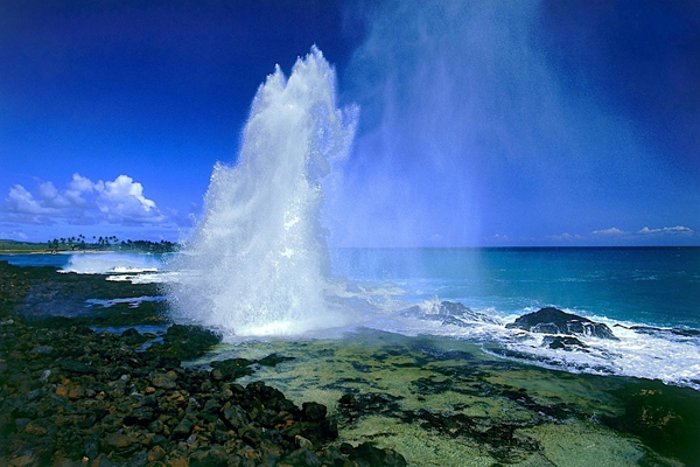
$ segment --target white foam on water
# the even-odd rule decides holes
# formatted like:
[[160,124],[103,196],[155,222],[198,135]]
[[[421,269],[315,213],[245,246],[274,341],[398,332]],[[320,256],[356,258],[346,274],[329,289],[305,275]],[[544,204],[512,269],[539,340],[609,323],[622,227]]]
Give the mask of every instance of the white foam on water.
[[145,284],[152,283],[163,284],[177,282],[182,274],[176,271],[167,271],[165,272],[144,272],[136,274],[120,274],[107,276],[105,280],[119,282],[129,282],[133,284]]
[[[622,322],[602,317],[587,315],[590,319],[607,324],[619,340],[603,339],[597,337],[577,335],[573,336],[588,346],[583,350],[551,349],[543,345],[544,334],[533,333],[518,329],[507,329],[504,324],[514,321],[519,315],[498,313],[491,308],[475,309],[495,319],[495,324],[476,319],[463,326],[443,324],[439,321],[402,316],[393,304],[390,310],[378,314],[362,324],[370,328],[412,336],[425,334],[477,341],[508,352],[493,351],[494,355],[503,356],[541,366],[579,373],[627,376],[651,379],[658,379],[667,383],[685,386],[700,390],[700,336],[678,335],[661,328],[657,331],[642,331],[627,328],[640,323]],[[586,317],[580,310],[563,310]],[[419,304],[424,308],[430,304]],[[535,310],[524,310],[523,314]]]
[[551,349],[541,346],[543,336],[533,335],[519,342],[503,342],[506,348],[541,358],[543,364],[574,372],[581,372],[604,375],[609,374],[661,380],[667,383],[689,386],[700,391],[700,345],[697,339],[678,339],[654,336],[629,330],[622,330],[617,327],[614,331],[619,341],[595,338],[575,337],[587,345],[586,351],[568,351],[561,349]]
[[132,308],[138,307],[144,302],[157,302],[164,301],[166,297],[158,296],[139,296],[141,297],[136,297],[112,299],[87,299],[86,302],[88,306],[96,305],[97,306],[101,306],[105,308],[120,304],[128,304]]
[[163,266],[162,261],[157,257],[149,254],[127,253],[80,253],[78,254],[71,254],[69,261],[59,272],[67,273],[71,272],[81,274],[109,274],[153,272],[159,271]]

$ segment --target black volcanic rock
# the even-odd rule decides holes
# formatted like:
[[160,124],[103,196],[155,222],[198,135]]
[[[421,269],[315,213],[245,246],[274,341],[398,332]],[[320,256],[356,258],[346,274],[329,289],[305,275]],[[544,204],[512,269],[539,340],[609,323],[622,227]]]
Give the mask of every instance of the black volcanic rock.
[[[0,465],[183,465],[198,466],[253,465],[339,465],[351,467],[374,465],[406,465],[404,458],[394,451],[363,445],[340,450],[330,444],[338,438],[337,422],[320,403],[306,402],[299,408],[278,390],[258,381],[243,386],[230,382],[242,374],[252,374],[254,361],[236,358],[211,363],[220,376],[215,378],[204,369],[177,365],[159,366],[169,351],[181,357],[183,349],[205,353],[204,342],[216,343],[217,338],[192,328],[177,327],[167,334],[166,345],[159,345],[159,352],[143,351],[135,333],[88,332],[68,322],[65,326],[38,327],[14,315],[0,320]],[[38,351],[50,345],[54,351]],[[284,357],[273,356],[271,363]]]
[[635,331],[635,332],[652,335],[659,334],[669,334],[684,337],[689,337],[691,338],[700,336],[700,330],[681,328],[661,328],[649,326],[636,325],[634,326],[624,326],[619,324],[615,324],[614,327],[618,327]]
[[475,322],[483,322],[497,324],[496,320],[486,314],[475,311],[458,302],[443,301],[439,303],[436,303],[429,307],[415,305],[400,312],[402,316],[420,319],[424,320],[439,321],[444,325],[455,325],[463,327],[470,325]]
[[[250,360],[242,358],[232,358],[224,360],[211,362],[210,365],[216,372],[217,369],[220,373],[222,378],[227,380],[234,380],[240,377],[250,375],[254,373],[254,370],[250,367],[254,362]],[[214,378],[217,379],[222,379],[220,378]]]
[[586,349],[588,346],[576,338],[575,337],[565,336],[549,335],[544,337],[542,347],[546,347],[552,349],[561,349],[567,351],[581,350],[585,352],[589,352]]
[[406,461],[401,455],[390,449],[383,449],[373,446],[369,441],[361,444],[352,450],[349,450],[350,460],[356,461],[362,466],[364,462],[371,466],[390,466],[403,467],[407,465]]
[[540,309],[536,312],[526,314],[518,318],[512,323],[506,325],[507,328],[517,328],[536,333],[553,334],[576,335],[592,336],[607,339],[617,339],[608,326],[571,313],[567,313],[554,307],[548,307]]

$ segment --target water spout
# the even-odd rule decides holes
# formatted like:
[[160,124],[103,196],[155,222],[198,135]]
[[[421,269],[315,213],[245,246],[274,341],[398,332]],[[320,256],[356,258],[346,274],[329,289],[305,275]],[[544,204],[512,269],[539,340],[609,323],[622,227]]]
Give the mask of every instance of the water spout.
[[306,57],[298,59],[288,80],[278,66],[257,91],[242,136],[242,148],[234,165],[217,164],[214,168],[205,201],[205,212],[185,253],[176,259],[174,266],[183,273],[181,280],[170,287],[176,317],[193,321],[237,335],[266,335],[295,334],[342,323],[327,305],[324,294],[327,285],[328,257],[325,235],[319,219],[323,198],[323,181],[336,163],[346,157],[354,134],[358,110],[353,107],[341,109],[336,106],[335,71],[324,58],[320,50],[314,46]]

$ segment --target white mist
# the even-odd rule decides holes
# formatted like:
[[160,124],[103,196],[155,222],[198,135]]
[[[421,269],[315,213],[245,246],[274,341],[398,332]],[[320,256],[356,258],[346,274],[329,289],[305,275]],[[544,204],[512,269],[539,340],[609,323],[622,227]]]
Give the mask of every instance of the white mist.
[[324,296],[327,284],[328,256],[325,235],[319,220],[323,197],[322,182],[334,164],[347,155],[355,130],[357,118],[357,108],[338,109],[336,101],[336,73],[314,45],[307,57],[298,59],[288,80],[278,66],[257,91],[242,136],[242,148],[234,166],[216,164],[205,199],[205,213],[186,251],[175,260],[174,266],[183,272],[181,280],[171,286],[171,296],[177,317],[220,329],[226,333],[240,336],[261,335],[289,335],[343,324],[342,317],[331,312]]

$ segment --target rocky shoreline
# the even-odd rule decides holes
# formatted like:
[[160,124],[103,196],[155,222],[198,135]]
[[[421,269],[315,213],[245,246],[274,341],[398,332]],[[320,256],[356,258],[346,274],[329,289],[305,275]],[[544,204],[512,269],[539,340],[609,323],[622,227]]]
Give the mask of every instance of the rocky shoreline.
[[[199,327],[171,324],[164,301],[154,300],[160,293],[156,285],[106,281],[104,276],[59,273],[49,267],[14,267],[0,260],[0,465],[112,466],[117,465],[268,465],[355,466],[406,465],[406,460],[394,448],[419,465],[464,458],[475,464],[564,465],[583,446],[600,446],[602,458],[628,465],[694,465],[700,452],[695,438],[700,429],[700,394],[690,389],[670,386],[657,381],[611,376],[575,375],[534,367],[498,357],[497,348],[479,349],[467,342],[375,332],[357,333],[340,342],[277,342],[225,345],[216,333]],[[560,310],[544,309],[525,315],[511,325],[526,332],[544,332],[543,346],[584,353],[589,349],[578,338],[587,333],[615,339],[609,327]],[[413,308],[403,311],[408,316],[466,326],[481,317],[459,303],[443,302],[428,310]]]
[[[143,350],[144,344],[156,336],[142,335],[131,329],[119,335],[108,332],[96,332],[81,326],[47,328],[38,323],[29,324],[16,317],[5,318],[0,323],[0,376],[2,395],[0,402],[0,464],[7,465],[197,465],[406,465],[398,453],[364,444],[354,447],[347,444],[336,446],[332,443],[338,436],[335,420],[328,417],[324,406],[309,401],[298,408],[279,391],[261,382],[250,383],[245,387],[235,382],[236,378],[249,373],[253,362],[237,359],[222,362],[212,371],[184,368],[180,364],[180,356],[194,357],[219,340],[213,333],[193,327],[172,326],[161,344],[154,344]],[[267,362],[276,363],[273,355]]]
[[[221,339],[211,331],[192,326],[170,325],[164,335],[141,333],[132,328],[120,333],[93,330],[85,324],[93,320],[87,317],[67,318],[27,316],[17,310],[27,311],[38,291],[60,290],[79,280],[94,294],[90,278],[61,275],[48,284],[39,280],[43,276],[57,276],[39,268],[32,273],[0,263],[0,394],[0,465],[18,466],[39,465],[77,466],[150,465],[199,466],[306,465],[348,466],[407,465],[401,454],[365,443],[355,446],[334,442],[338,436],[336,421],[327,415],[326,406],[309,401],[298,407],[277,390],[259,381],[243,386],[235,382],[237,378],[252,373],[256,365],[275,365],[285,358],[275,355],[255,361],[236,358],[219,362],[212,368],[184,368],[180,361],[201,356]],[[135,315],[116,311],[113,323],[98,314],[95,321],[102,325],[119,325],[136,320]],[[152,313],[139,316],[147,323],[164,323],[160,310],[154,308]],[[98,287],[115,287],[101,279]]]

